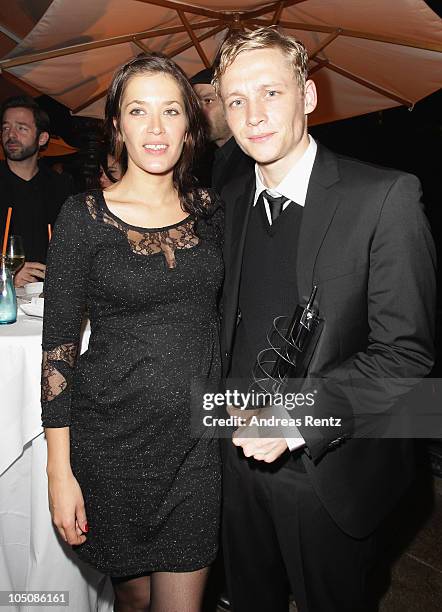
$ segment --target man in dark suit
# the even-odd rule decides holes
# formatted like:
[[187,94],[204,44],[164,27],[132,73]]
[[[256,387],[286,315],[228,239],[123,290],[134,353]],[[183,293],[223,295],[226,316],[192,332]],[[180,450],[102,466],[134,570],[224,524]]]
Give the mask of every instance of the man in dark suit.
[[[222,45],[215,83],[224,104],[227,121],[240,147],[256,161],[254,172],[225,186],[221,193],[226,205],[225,278],[222,339],[225,374],[229,380],[240,379],[249,384],[257,353],[266,347],[266,334],[277,315],[291,316],[297,303],[305,304],[314,286],[318,287],[314,304],[324,324],[307,372],[307,380],[319,379],[323,383],[315,407],[299,406],[289,416],[300,417],[295,426],[281,437],[249,436],[241,427],[225,446],[224,528],[223,547],[229,588],[234,612],[287,612],[289,588],[293,592],[299,612],[359,612],[375,609],[369,581],[376,558],[378,527],[414,477],[411,442],[405,439],[383,439],[379,431],[369,434],[360,428],[359,414],[394,411],[407,385],[403,379],[423,378],[432,368],[435,307],[434,246],[420,200],[420,183],[414,176],[338,156],[313,141],[307,131],[307,117],[317,105],[315,84],[307,78],[307,56],[303,45],[269,27],[247,33],[241,32]],[[324,420],[307,423],[309,414]],[[338,429],[331,423],[330,416],[340,421]],[[377,430],[376,418],[368,424]]]
[[[209,186],[219,192],[225,184],[234,178],[243,175],[253,167],[253,162],[240,148],[233,137],[225,118],[223,106],[211,82],[213,77],[213,70],[209,68],[199,72],[190,79],[192,85],[200,101],[202,110],[207,122],[208,132],[207,136],[209,143],[208,147],[197,171],[202,186]],[[210,166],[210,180],[208,179],[208,166]]]

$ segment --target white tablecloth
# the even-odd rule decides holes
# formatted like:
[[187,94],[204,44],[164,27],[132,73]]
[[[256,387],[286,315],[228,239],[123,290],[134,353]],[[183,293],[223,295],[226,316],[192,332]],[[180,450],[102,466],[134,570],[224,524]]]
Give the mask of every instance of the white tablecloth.
[[[113,609],[112,600],[112,589],[108,580],[101,574],[81,562],[72,551],[57,535],[48,508],[46,468],[47,449],[40,418],[40,377],[42,320],[20,314],[16,324],[0,326],[0,566],[0,590],[29,591],[42,590],[69,591],[70,603],[69,608],[58,608],[76,612],[109,612]],[[32,612],[36,608],[24,606],[12,606],[4,609]],[[45,606],[37,609],[52,612],[57,608]],[[83,347],[87,344],[88,334],[87,330],[83,337]]]

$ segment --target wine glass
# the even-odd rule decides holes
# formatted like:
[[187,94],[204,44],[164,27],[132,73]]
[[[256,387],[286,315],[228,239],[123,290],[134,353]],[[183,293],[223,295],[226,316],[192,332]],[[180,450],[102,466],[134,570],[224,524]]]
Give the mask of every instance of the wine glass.
[[13,278],[17,272],[22,268],[25,262],[25,254],[22,237],[18,235],[11,235],[8,240],[7,248],[6,253],[6,259],[5,263],[7,267],[10,271]]

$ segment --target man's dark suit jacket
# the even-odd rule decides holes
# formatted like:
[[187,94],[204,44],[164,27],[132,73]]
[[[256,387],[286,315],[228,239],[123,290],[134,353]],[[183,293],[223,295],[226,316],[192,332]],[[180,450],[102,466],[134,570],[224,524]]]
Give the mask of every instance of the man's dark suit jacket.
[[254,168],[254,161],[242,151],[232,136],[224,145],[215,151],[212,170],[212,177],[211,186],[220,194],[225,184],[238,177],[243,176]]
[[[421,193],[419,180],[412,175],[338,156],[319,145],[310,180],[299,236],[297,267],[292,273],[301,301],[306,302],[314,285],[318,286],[316,305],[325,322],[319,341],[308,368],[308,377],[336,381],[361,379],[372,382],[385,378],[421,378],[428,374],[432,367],[435,308],[435,251],[430,231],[420,200]],[[366,401],[363,392],[354,391],[351,403],[327,396],[315,409],[315,417],[330,416],[343,417],[346,430],[338,439],[332,428],[298,427],[308,446],[302,460],[318,496],[331,516],[341,529],[353,537],[362,538],[371,533],[394,505],[412,479],[414,467],[413,448],[410,441],[401,439],[360,439],[354,429],[351,405],[358,406]],[[222,348],[225,374],[228,375],[237,319],[241,267],[248,217],[252,205],[255,188],[254,172],[250,172],[246,181],[244,177],[227,185],[220,193],[226,205],[225,264],[226,274],[223,303]],[[389,386],[388,394],[375,409],[390,408],[404,391],[399,382]],[[297,408],[292,417],[310,413],[308,408]]]

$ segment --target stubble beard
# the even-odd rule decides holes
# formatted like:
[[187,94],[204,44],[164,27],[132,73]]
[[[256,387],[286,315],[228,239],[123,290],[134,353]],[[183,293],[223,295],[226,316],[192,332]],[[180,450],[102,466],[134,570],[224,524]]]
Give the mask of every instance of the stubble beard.
[[27,146],[26,147],[17,143],[13,144],[19,144],[18,148],[12,151],[8,150],[8,141],[3,145],[5,156],[9,161],[23,161],[30,158],[38,152],[39,148],[38,140],[31,145]]

